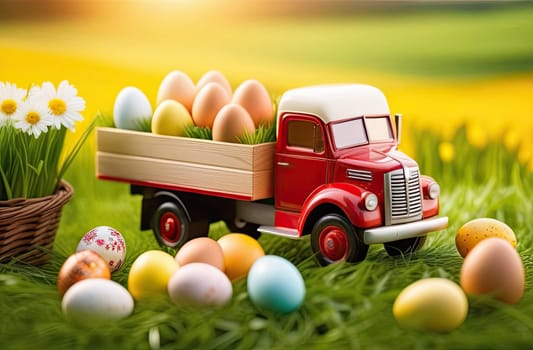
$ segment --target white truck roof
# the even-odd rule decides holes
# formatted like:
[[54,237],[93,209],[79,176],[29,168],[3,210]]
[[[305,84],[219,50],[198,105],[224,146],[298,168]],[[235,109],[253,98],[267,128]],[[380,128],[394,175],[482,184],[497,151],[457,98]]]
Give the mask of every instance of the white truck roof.
[[321,118],[324,123],[360,116],[385,115],[390,115],[388,104],[384,94],[377,88],[369,85],[359,84],[342,84],[338,85],[322,85],[292,89],[284,93],[279,103],[278,110],[278,115],[288,112],[293,112],[311,114]]

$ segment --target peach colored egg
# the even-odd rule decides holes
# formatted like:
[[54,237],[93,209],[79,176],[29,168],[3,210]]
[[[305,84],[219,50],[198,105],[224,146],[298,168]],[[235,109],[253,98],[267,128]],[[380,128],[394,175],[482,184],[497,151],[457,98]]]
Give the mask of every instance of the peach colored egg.
[[165,100],[174,100],[180,103],[187,108],[188,111],[191,112],[195,93],[195,87],[194,83],[186,73],[176,70],[174,70],[167,75],[162,81],[159,87],[157,97],[157,105],[158,105]]
[[224,106],[217,114],[213,123],[212,132],[212,138],[214,141],[218,141],[238,143],[241,136],[246,132],[252,135],[255,131],[254,122],[246,110],[241,105],[231,103]]
[[210,70],[203,75],[199,80],[196,85],[196,94],[206,85],[211,82],[218,83],[227,93],[227,95],[231,97],[232,93],[232,89],[230,83],[222,73],[216,70]]
[[222,249],[216,240],[214,240],[208,237],[199,237],[189,241],[182,246],[177,253],[175,258],[179,265],[182,266],[195,262],[205,263],[213,266],[224,272],[224,257]]
[[274,118],[274,114],[273,105],[269,94],[266,88],[259,81],[251,79],[245,81],[240,85],[236,89],[233,96],[232,102],[240,105],[246,109],[254,121],[255,126],[258,126],[261,122],[266,123],[271,123]]
[[222,107],[230,102],[230,97],[220,84],[213,82],[209,82],[197,94],[193,103],[192,110],[192,118],[196,126],[212,128],[215,117]]
[[498,220],[490,218],[477,218],[466,223],[461,227],[460,227],[456,235],[456,246],[461,256],[465,257],[475,246],[477,244],[484,239],[492,237],[498,237],[506,240],[515,248],[517,244],[517,239],[512,229],[504,223]]
[[465,258],[461,271],[461,286],[467,294],[479,295],[482,294],[491,295],[495,298],[506,303],[513,304],[518,302],[521,298],[524,292],[524,288],[525,278],[523,265],[520,256],[514,247],[504,239],[496,237],[492,237],[483,240],[476,245]]

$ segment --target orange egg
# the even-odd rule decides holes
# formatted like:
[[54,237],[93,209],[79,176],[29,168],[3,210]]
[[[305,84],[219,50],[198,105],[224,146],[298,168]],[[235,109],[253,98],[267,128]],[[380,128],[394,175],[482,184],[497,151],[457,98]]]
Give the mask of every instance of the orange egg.
[[497,237],[492,237],[482,241],[475,246],[465,258],[461,271],[461,286],[466,293],[476,295],[482,294],[491,295],[497,299],[509,304],[513,304],[519,301],[523,295],[524,289],[525,278],[523,265],[520,256],[514,247],[505,240]]
[[237,87],[233,96],[232,102],[240,105],[245,108],[252,118],[256,127],[262,122],[268,124],[273,121],[274,115],[273,105],[269,94],[266,88],[258,81],[253,79],[245,81]]
[[246,133],[253,134],[255,130],[254,122],[246,110],[240,105],[231,103],[224,106],[217,114],[213,123],[212,132],[212,138],[214,141],[218,141],[238,143],[240,137]]
[[237,233],[230,233],[220,238],[218,242],[222,249],[224,256],[225,272],[228,277],[233,281],[243,277],[247,276],[248,272],[255,261],[259,258],[265,255],[265,253],[258,241],[248,235]]
[[230,97],[220,84],[211,82],[205,85],[197,94],[193,103],[192,110],[192,118],[196,126],[212,128],[215,117],[222,107],[230,102]]
[[176,70],[171,72],[164,78],[159,87],[157,97],[157,105],[158,105],[165,100],[175,100],[185,106],[190,113],[192,109],[192,106],[195,94],[195,87],[194,83],[186,73]]
[[199,237],[189,241],[182,246],[177,253],[175,258],[179,265],[182,266],[195,262],[205,263],[213,266],[224,272],[224,255],[222,249],[217,241],[207,237]]
[[494,237],[498,237],[506,240],[515,248],[517,244],[517,239],[512,229],[504,223],[495,219],[489,218],[477,218],[466,223],[461,227],[460,227],[456,235],[456,246],[461,256],[465,257],[478,243],[487,238]]
[[203,75],[199,80],[196,85],[196,94],[207,84],[212,82],[217,83],[226,91],[227,95],[231,97],[232,93],[232,89],[230,84],[224,75],[220,72],[216,70],[210,70]]
[[66,259],[59,272],[57,282],[57,286],[60,293],[63,296],[68,289],[74,284],[82,280],[89,278],[100,278],[111,279],[111,271],[106,261],[99,255],[95,252],[90,250],[81,250]]

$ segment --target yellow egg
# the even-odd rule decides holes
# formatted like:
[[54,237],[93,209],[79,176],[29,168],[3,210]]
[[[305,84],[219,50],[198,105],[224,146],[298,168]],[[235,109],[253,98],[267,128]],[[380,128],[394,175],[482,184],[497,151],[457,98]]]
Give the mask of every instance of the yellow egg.
[[272,122],[274,118],[274,114],[273,105],[269,94],[265,87],[258,81],[252,79],[244,82],[237,87],[233,96],[232,102],[240,105],[245,108],[252,118],[256,127],[262,122],[268,124]]
[[399,294],[394,303],[393,308],[393,314],[398,323],[404,327],[419,330],[439,332],[449,332],[459,327],[464,321],[468,312],[468,301],[462,289],[455,283],[449,280],[442,278],[427,278],[415,282],[408,286]]
[[225,271],[224,262],[224,254],[218,242],[208,237],[199,237],[189,241],[182,246],[177,253],[175,258],[179,265],[182,266],[195,262],[200,263],[205,263],[213,266],[222,271]]
[[195,87],[194,83],[186,73],[176,70],[171,72],[164,78],[159,87],[157,97],[157,105],[168,99],[174,100],[180,102],[190,112],[192,108],[192,104],[195,96]]
[[259,258],[265,255],[265,253],[258,241],[248,235],[237,233],[230,233],[220,238],[218,242],[222,249],[224,256],[225,272],[228,277],[233,281],[243,277],[247,276],[248,272],[255,261]]
[[157,250],[151,250],[143,253],[135,260],[130,269],[128,279],[128,290],[136,300],[152,296],[163,295],[167,295],[167,286],[170,279],[174,272],[178,270],[179,265],[171,255],[165,252]]
[[238,138],[243,136],[246,132],[252,135],[255,131],[254,123],[247,111],[242,106],[232,103],[224,106],[217,114],[213,123],[212,132],[212,138],[214,141],[218,141],[238,143],[239,139]]
[[199,80],[196,85],[196,95],[206,84],[213,82],[218,84],[226,91],[227,95],[231,97],[232,93],[232,89],[230,84],[224,75],[220,72],[216,70],[210,70],[203,75]]
[[212,128],[215,117],[221,108],[230,102],[230,97],[224,89],[218,83],[210,82],[205,85],[197,94],[193,103],[192,112],[192,116],[195,126],[204,127]]
[[517,241],[516,237],[512,229],[504,223],[495,219],[489,218],[478,218],[465,223],[458,231],[456,235],[456,246],[461,256],[466,257],[469,252],[474,248],[474,246],[484,239],[492,237],[498,237],[506,240],[514,247],[516,247]]
[[524,270],[521,259],[517,251],[506,240],[496,237],[492,237],[484,240],[475,246],[465,258],[461,271],[461,286],[467,294],[477,295],[482,294],[491,295],[495,298],[506,303],[511,304],[517,303],[522,297],[524,290],[525,279]]
[[185,127],[193,125],[193,121],[187,109],[179,102],[172,100],[165,100],[157,107],[152,118],[152,132],[156,134],[174,136],[185,136]]

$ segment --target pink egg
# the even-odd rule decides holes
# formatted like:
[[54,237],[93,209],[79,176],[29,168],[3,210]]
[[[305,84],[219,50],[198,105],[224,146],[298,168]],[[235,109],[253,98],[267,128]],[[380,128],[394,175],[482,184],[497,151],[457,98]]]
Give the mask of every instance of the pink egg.
[[126,254],[126,245],[123,237],[120,232],[113,228],[108,226],[98,226],[86,233],[82,238],[77,247],[76,251],[79,251],[87,249],[93,251],[102,257],[108,264],[111,272],[118,270],[124,262]]

